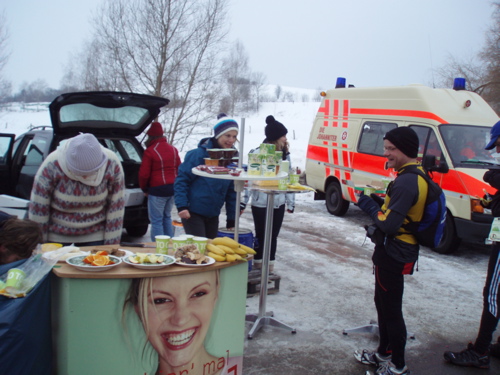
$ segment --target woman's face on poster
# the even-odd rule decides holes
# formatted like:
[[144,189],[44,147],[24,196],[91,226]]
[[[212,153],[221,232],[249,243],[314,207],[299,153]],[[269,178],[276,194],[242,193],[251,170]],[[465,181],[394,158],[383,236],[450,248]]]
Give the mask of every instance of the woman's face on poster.
[[208,330],[218,294],[217,278],[216,271],[210,272],[202,272],[186,275],[154,278],[152,285],[152,291],[148,298],[148,313],[149,326],[148,339],[163,360],[173,367],[188,365],[200,350],[204,350],[203,345]]

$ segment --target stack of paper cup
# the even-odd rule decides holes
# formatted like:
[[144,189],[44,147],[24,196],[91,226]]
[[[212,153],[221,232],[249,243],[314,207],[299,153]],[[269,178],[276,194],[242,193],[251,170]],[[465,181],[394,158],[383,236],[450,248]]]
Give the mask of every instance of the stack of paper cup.
[[194,237],[193,240],[193,244],[197,247],[200,252],[200,253],[204,254],[205,252],[206,247],[208,239],[205,237]]
[[156,247],[156,252],[162,254],[168,254],[168,249],[170,241],[170,236],[166,235],[157,235],[156,237],[155,235]]

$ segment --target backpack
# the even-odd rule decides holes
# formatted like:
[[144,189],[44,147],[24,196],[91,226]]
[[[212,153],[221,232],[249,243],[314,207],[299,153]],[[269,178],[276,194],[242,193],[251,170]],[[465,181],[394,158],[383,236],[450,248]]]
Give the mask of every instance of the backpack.
[[427,174],[416,168],[409,168],[404,173],[413,173],[422,176],[426,181],[428,185],[428,192],[424,208],[424,212],[421,221],[415,222],[408,217],[409,223],[405,225],[405,229],[409,230],[416,238],[419,244],[427,247],[434,248],[438,246],[443,236],[446,219],[446,199],[444,193],[437,183],[434,182]]

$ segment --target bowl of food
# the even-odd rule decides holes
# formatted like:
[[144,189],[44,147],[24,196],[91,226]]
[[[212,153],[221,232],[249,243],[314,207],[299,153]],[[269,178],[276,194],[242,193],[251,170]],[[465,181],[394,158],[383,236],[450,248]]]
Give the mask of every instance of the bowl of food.
[[225,148],[227,149],[222,149],[223,153],[223,155],[222,157],[226,159],[232,159],[235,154],[236,154],[237,150],[233,148]]
[[223,149],[209,149],[207,150],[210,158],[213,159],[219,159],[223,157]]
[[218,166],[219,164],[219,159],[207,158],[203,159],[205,160],[205,165],[212,166]]

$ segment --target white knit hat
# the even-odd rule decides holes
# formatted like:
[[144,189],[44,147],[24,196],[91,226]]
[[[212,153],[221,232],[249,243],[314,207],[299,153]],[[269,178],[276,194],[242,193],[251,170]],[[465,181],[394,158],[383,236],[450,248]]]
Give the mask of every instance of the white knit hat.
[[107,156],[103,151],[96,137],[91,134],[81,134],[71,139],[66,155],[66,160],[67,168],[73,173],[81,175],[91,174],[101,168],[107,160]]

